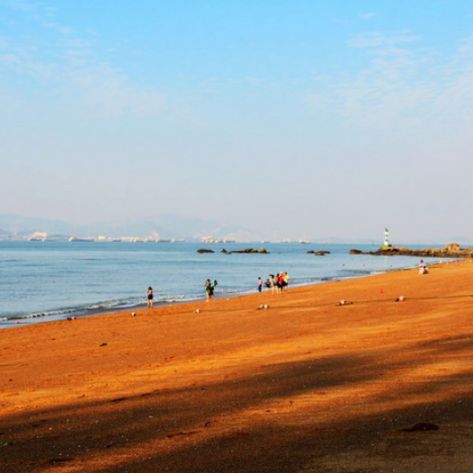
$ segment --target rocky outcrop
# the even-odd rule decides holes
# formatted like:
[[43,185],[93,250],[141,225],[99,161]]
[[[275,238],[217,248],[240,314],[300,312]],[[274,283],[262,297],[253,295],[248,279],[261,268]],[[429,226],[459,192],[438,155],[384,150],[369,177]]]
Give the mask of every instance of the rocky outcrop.
[[355,255],[364,254],[363,251],[356,249],[352,249],[348,252],[351,254]]
[[445,247],[445,250],[450,251],[461,251],[461,248],[459,244],[457,243],[451,243]]
[[385,256],[408,256],[425,257],[466,258],[473,257],[473,248],[461,248],[459,244],[455,243],[452,243],[443,248],[435,248],[417,249],[402,247],[382,247],[376,251],[372,252],[364,252],[360,250],[350,250],[350,254],[380,255]]
[[221,250],[222,253],[229,254],[269,254],[268,250],[264,248],[254,249],[256,248],[246,248],[248,249],[236,250],[228,251],[224,249]]
[[320,250],[316,251],[314,250],[311,250],[307,251],[307,254],[312,254],[318,256],[324,256],[331,253],[330,251],[324,250]]
[[214,253],[214,250],[210,249],[202,248],[198,249],[197,248],[197,253]]

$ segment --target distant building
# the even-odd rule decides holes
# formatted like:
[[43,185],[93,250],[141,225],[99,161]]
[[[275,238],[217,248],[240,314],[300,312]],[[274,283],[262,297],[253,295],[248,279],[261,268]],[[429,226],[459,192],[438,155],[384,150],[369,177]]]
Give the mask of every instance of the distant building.
[[122,236],[121,238],[120,236],[120,241],[130,243],[134,243],[141,242],[145,241],[140,237],[136,236]]
[[46,241],[48,238],[48,233],[46,232],[35,232],[26,239],[29,241]]
[[205,236],[200,238],[203,243],[217,243],[221,242],[217,239],[211,236]]

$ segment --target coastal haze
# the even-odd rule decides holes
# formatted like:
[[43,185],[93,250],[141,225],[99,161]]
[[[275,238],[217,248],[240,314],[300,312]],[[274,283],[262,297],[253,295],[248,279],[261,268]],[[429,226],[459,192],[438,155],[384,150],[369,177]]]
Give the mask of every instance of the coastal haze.
[[[0,213],[63,221],[78,226],[120,225],[148,220],[159,224],[161,215],[214,222],[209,228],[232,227],[232,234],[243,240],[300,240],[377,241],[384,226],[389,227],[396,242],[472,242],[473,224],[466,216],[473,197],[470,123],[473,119],[473,78],[472,5],[468,2],[310,2],[247,2],[213,1],[191,2],[86,2],[3,0],[0,4],[0,136],[1,144]],[[178,232],[171,227],[168,232],[193,236],[192,228]]]

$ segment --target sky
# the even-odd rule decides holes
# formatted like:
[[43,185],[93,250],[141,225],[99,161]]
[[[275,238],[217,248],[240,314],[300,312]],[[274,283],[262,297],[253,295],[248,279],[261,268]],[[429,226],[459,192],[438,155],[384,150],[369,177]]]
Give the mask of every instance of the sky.
[[311,0],[73,0],[0,0],[0,213],[66,220],[74,224],[158,220],[160,215],[209,220],[239,227],[256,239],[382,239],[385,225],[390,228],[393,242],[473,242],[473,221],[471,214],[473,163],[473,2],[456,0],[377,1]]

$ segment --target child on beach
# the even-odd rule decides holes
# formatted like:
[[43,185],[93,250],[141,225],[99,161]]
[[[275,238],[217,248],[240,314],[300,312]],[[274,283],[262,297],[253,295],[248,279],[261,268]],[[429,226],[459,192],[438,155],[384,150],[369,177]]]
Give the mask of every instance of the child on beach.
[[261,277],[258,277],[257,286],[258,292],[260,293],[262,292],[263,282]]
[[152,308],[153,304],[153,299],[154,297],[153,292],[153,288],[150,286],[149,285],[147,292],[147,308]]

